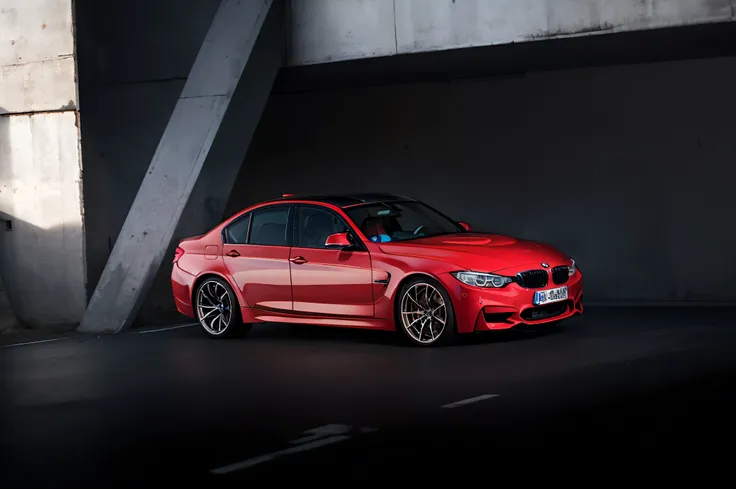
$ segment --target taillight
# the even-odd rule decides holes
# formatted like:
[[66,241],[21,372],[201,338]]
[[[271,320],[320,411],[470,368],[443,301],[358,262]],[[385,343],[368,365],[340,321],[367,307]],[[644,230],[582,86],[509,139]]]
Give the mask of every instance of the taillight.
[[173,260],[173,264],[176,264],[183,255],[184,255],[185,251],[181,247],[177,247],[175,251],[175,255]]

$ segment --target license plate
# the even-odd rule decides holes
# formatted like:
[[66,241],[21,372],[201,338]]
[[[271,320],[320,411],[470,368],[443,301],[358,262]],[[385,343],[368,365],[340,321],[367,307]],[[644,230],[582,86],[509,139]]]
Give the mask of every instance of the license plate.
[[536,291],[534,295],[533,304],[536,305],[540,305],[557,302],[563,301],[568,298],[568,290],[567,286],[541,291]]

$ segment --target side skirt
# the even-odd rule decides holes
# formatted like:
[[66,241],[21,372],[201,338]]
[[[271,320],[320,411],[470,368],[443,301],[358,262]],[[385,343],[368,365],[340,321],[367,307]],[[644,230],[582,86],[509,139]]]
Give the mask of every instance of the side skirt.
[[390,331],[394,331],[395,327],[393,319],[360,318],[355,318],[324,316],[317,316],[305,314],[291,313],[280,312],[255,308],[241,308],[244,322],[249,323],[269,322],[274,323],[299,324],[322,326],[362,329],[368,329]]

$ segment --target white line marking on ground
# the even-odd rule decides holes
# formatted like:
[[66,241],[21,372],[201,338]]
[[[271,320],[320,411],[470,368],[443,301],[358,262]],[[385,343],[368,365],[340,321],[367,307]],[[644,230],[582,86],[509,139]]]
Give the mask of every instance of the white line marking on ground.
[[133,333],[138,335],[145,334],[160,332],[174,330],[179,329],[196,326],[199,324],[197,323],[191,323],[193,324],[188,324],[168,327],[150,330],[141,331],[135,332]]
[[1,348],[8,348],[22,346],[38,344],[58,341],[67,339],[70,337],[59,337],[61,338],[57,338],[41,340],[32,341],[19,343],[7,345],[2,346]]
[[304,431],[301,437],[291,441],[289,443],[296,446],[266,454],[250,458],[243,461],[231,464],[211,470],[210,473],[220,475],[245,469],[267,462],[272,461],[279,457],[307,451],[315,449],[347,440],[351,438],[351,434],[368,433],[379,431],[376,428],[364,427],[359,428],[340,424],[329,424],[320,427]]
[[344,441],[352,437],[348,435],[338,435],[329,437],[275,452],[268,454],[255,457],[236,463],[228,465],[215,469],[211,470],[211,473],[220,475],[249,468],[262,463],[270,461],[282,456],[312,450],[324,446]]
[[495,394],[485,394],[479,396],[458,401],[448,404],[441,406],[443,408],[455,408],[464,406],[497,397],[499,396]]
[[303,435],[308,435],[288,442],[293,445],[298,445],[316,440],[320,438],[323,438],[331,436],[344,435],[350,433],[352,427],[347,425],[335,424],[330,424],[303,432]]

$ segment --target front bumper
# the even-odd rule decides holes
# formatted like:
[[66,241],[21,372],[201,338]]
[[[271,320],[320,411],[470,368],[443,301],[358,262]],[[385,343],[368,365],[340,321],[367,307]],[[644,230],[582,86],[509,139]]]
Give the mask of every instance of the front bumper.
[[[558,285],[552,284],[540,289],[526,289],[514,283],[500,289],[474,287],[463,284],[449,274],[442,277],[442,281],[451,297],[453,304],[459,333],[469,333],[475,331],[507,330],[519,326],[529,326],[559,321],[583,313],[583,278],[580,270],[565,283]],[[533,306],[534,292],[559,287],[564,285],[568,287],[568,300],[539,306]]]

